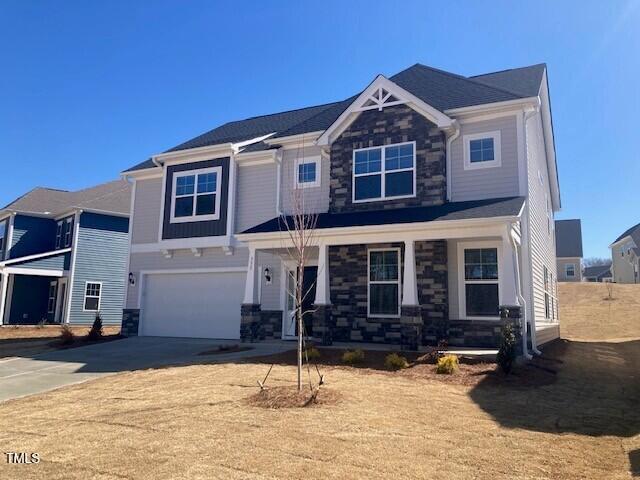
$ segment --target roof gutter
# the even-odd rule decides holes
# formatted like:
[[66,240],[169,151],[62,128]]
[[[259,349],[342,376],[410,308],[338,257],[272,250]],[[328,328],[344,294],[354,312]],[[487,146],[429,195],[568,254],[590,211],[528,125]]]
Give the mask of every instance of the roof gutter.
[[445,110],[444,113],[450,116],[460,117],[466,115],[474,115],[480,112],[489,113],[502,110],[525,105],[540,105],[541,101],[538,95],[533,97],[529,97],[486,104],[482,104]]

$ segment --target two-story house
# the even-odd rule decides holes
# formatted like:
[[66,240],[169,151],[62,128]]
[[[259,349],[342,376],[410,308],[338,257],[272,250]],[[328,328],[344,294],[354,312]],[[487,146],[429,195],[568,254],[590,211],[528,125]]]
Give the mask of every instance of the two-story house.
[[91,324],[99,312],[104,324],[117,324],[121,322],[126,280],[128,251],[128,228],[130,209],[131,185],[122,179],[74,192],[43,188],[35,188],[0,210],[0,324],[28,324],[49,323]]
[[556,247],[557,269],[558,281],[565,282],[581,282],[583,278],[582,272],[583,272],[582,262],[583,252],[581,224],[580,219],[570,219],[566,220],[555,220],[556,238]]
[[304,276],[313,313],[307,332],[324,341],[352,341],[394,343],[414,347],[444,339],[455,345],[495,346],[500,334],[499,306],[515,306],[531,339],[529,347],[523,334],[526,351],[558,336],[554,212],[561,208],[546,68],[545,64],[470,77],[465,77],[417,64],[389,78],[379,75],[357,95],[343,101],[227,123],[123,172],[134,184],[129,284],[124,319],[125,330],[133,334],[241,339],[290,338],[296,335],[290,289],[292,274],[291,242],[282,221],[300,208],[318,218]]
[[635,284],[640,283],[640,222],[619,235],[610,246],[612,258],[611,272],[614,282],[618,283]]

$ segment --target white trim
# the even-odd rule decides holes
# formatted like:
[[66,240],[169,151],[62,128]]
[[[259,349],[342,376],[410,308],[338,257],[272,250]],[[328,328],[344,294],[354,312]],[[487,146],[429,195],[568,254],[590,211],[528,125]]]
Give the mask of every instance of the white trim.
[[627,235],[609,245],[609,248],[611,248],[618,245],[619,244],[625,242],[629,240],[629,239],[632,240],[634,239],[629,235]]
[[[402,279],[401,270],[402,260],[401,249],[397,247],[391,248],[367,248],[367,318],[398,318],[401,316],[402,288]],[[397,281],[373,281],[373,285],[380,284],[384,284],[391,285],[396,284],[398,288],[398,298],[397,300],[398,310],[396,315],[390,314],[372,314],[370,311],[370,299],[371,301],[370,289],[372,282],[370,273],[370,252],[388,252],[391,251],[396,251],[398,260],[397,269]]]
[[161,242],[163,240],[164,216],[165,212],[166,196],[167,172],[168,172],[167,167],[163,164],[162,169],[163,173],[162,176],[161,197],[159,217],[158,232],[158,242]]
[[284,150],[299,148],[311,147],[315,145],[318,138],[322,135],[323,131],[317,131],[311,132],[287,136],[266,139],[263,143],[273,146],[280,146]]
[[47,257],[70,252],[73,249],[70,247],[61,249],[47,252],[43,253],[26,256],[8,260],[4,262],[0,262],[0,267],[8,266],[13,264]]
[[[501,131],[499,130],[494,131],[463,135],[464,161],[464,170],[473,170],[486,168],[501,167]],[[470,155],[470,141],[489,139],[493,139],[493,145],[494,159],[489,161],[471,162]]]
[[[66,299],[68,295],[69,285],[68,278],[64,277],[58,279],[57,283],[56,300],[56,304],[54,314],[53,321],[57,323],[63,323],[64,317],[64,312],[63,310],[66,306]],[[60,294],[62,285],[65,285],[64,299],[62,299]]]
[[137,180],[133,178],[132,185],[132,190],[130,202],[130,212],[128,228],[128,247],[127,252],[124,284],[125,286],[123,294],[123,305],[126,309],[129,294],[129,290],[132,286],[129,282],[129,274],[131,271],[131,266],[130,264],[132,247],[133,227],[135,203],[137,188]]
[[144,253],[159,252],[163,250],[192,249],[190,248],[213,248],[235,246],[236,242],[233,236],[220,236],[198,237],[183,238],[163,240],[155,243],[131,244],[131,253]]
[[76,265],[76,259],[78,248],[78,243],[80,228],[80,219],[81,213],[76,211],[75,222],[76,228],[74,228],[74,239],[72,245],[72,255],[71,259],[69,280],[67,302],[66,304],[67,312],[65,316],[65,323],[69,323],[71,314],[71,307],[73,295],[74,284]]
[[466,282],[465,270],[464,251],[468,249],[493,248],[497,249],[498,273],[498,280],[470,280],[471,283],[498,284],[498,305],[501,305],[503,301],[503,284],[505,279],[503,253],[503,246],[501,241],[486,241],[472,241],[458,242],[457,248],[458,286],[458,304],[460,317],[464,320],[499,320],[499,315],[493,316],[468,316],[466,312]]
[[[58,279],[49,281],[49,286],[47,298],[47,312],[46,310],[47,315],[53,315],[53,319],[55,320],[56,312],[58,306],[58,296],[59,298],[58,289]],[[51,291],[51,287],[55,286],[54,294],[52,298]],[[52,305],[50,311],[50,303],[53,301]]]
[[130,179],[135,181],[138,180],[142,180],[153,179],[162,177],[162,168],[156,166],[151,167],[139,170],[135,170],[130,172],[121,172],[120,175],[123,179],[129,180]]
[[[103,282],[99,281],[94,281],[88,280],[90,281],[85,281],[84,285],[83,302],[83,312],[93,312],[97,313],[100,312],[102,294],[103,292]],[[100,285],[99,292],[99,296],[91,295],[92,296],[87,295],[87,287],[89,284],[96,285]],[[86,309],[86,302],[87,298],[98,298],[98,305],[96,310],[90,309]]]
[[7,324],[9,323],[11,310],[12,300],[13,296],[14,288],[15,275],[11,275],[7,274],[8,283],[7,288],[8,288],[5,305],[4,316],[3,320],[0,317],[0,325]]
[[5,316],[6,316],[7,294],[8,282],[10,275],[6,272],[0,272],[0,323],[4,325]]
[[[364,203],[393,200],[407,198],[416,198],[416,190],[417,165],[416,152],[416,141],[409,142],[405,142],[380,146],[355,149],[352,152],[352,203]],[[390,196],[386,196],[386,177],[387,173],[391,174],[396,173],[407,172],[413,171],[413,194],[409,195]],[[386,166],[386,149],[389,147],[398,147],[411,144],[413,148],[413,168],[401,168],[387,171]],[[381,196],[376,198],[369,198],[356,200],[356,191],[355,184],[356,178],[370,176],[379,175],[381,178]],[[379,172],[371,172],[356,174],[355,169],[356,164],[355,161],[356,153],[366,151],[379,149],[381,153],[381,168]]]
[[[572,278],[572,279],[577,277],[576,272],[576,264],[574,263],[567,263],[564,265],[565,269],[565,278]],[[568,267],[572,267],[573,269],[573,274],[571,275],[569,275]]]
[[8,274],[25,275],[41,276],[54,277],[63,277],[65,272],[61,270],[43,269],[35,269],[15,267],[8,267],[4,269],[4,272]]
[[466,115],[476,115],[480,112],[491,113],[500,112],[506,109],[513,109],[514,107],[532,105],[536,106],[540,104],[540,98],[536,96],[524,98],[490,103],[450,109],[444,111],[445,114],[459,118]]
[[[321,185],[321,167],[322,163],[320,154],[316,156],[308,157],[296,158],[294,164],[294,189],[300,189],[320,187]],[[315,164],[315,180],[312,182],[307,182],[299,183],[299,167],[306,164]]]
[[[237,166],[234,154],[229,159],[229,164],[226,212],[227,215],[226,220],[226,229],[225,236],[230,244],[231,238],[235,231],[236,199],[238,189],[237,180]],[[220,216],[219,206],[218,208],[219,201],[218,198],[222,196],[224,192],[220,193],[222,194],[216,196],[216,210]],[[220,182],[222,182],[222,175],[220,175]],[[217,191],[221,191],[221,187],[219,187]]]
[[[450,128],[453,120],[443,113],[413,95],[382,75],[378,75],[371,83],[322,134],[318,139],[316,143],[319,145],[328,145],[347,128],[360,113],[364,104],[368,101],[382,88],[399,100],[399,102],[392,102],[393,104],[402,103],[406,104],[436,124],[440,128]],[[385,107],[384,102],[380,105],[375,107],[381,109]]]
[[[209,221],[214,220],[219,220],[220,216],[220,201],[222,186],[222,166],[208,168],[185,170],[186,171],[173,172],[172,179],[170,222],[171,224],[180,223]],[[204,195],[215,195],[214,213],[205,215],[196,215],[197,203],[197,197]],[[216,191],[210,192],[198,193],[198,176],[211,173],[216,173]],[[192,208],[192,216],[175,217],[175,203],[178,198],[186,198],[189,197],[193,199]],[[189,176],[194,176],[193,194],[185,194],[178,196],[176,192],[178,178],[186,177]]]

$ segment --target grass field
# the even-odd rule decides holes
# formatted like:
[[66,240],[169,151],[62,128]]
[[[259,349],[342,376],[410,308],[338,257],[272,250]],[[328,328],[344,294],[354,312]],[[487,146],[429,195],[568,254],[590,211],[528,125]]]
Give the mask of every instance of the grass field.
[[[0,479],[94,479],[327,478],[563,479],[631,479],[631,470],[640,473],[640,335],[634,340],[607,342],[599,338],[556,342],[545,350],[546,363],[558,371],[552,381],[533,386],[490,382],[488,376],[470,385],[434,377],[333,366],[323,367],[328,387],[339,397],[338,403],[298,409],[269,410],[248,405],[246,399],[257,391],[256,380],[262,379],[269,366],[264,359],[242,364],[200,365],[125,373],[0,405],[0,451],[38,452],[43,460],[37,465],[0,465]],[[274,386],[292,385],[296,377],[293,366],[275,365],[268,384]],[[601,292],[588,284],[586,293],[574,286],[570,293],[592,299],[592,306],[577,302],[585,310],[601,308]],[[577,317],[568,324],[567,336],[572,337],[571,324],[582,337],[588,327],[578,324]],[[606,333],[618,339],[632,333],[624,323],[621,332]],[[612,310],[627,311],[622,299]],[[561,287],[561,301],[568,302],[566,288]],[[594,328],[595,333],[612,329]]]

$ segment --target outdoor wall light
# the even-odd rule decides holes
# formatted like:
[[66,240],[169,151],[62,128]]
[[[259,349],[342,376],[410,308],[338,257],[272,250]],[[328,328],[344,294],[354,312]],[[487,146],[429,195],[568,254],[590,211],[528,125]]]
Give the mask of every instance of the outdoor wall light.
[[133,286],[135,285],[136,280],[135,276],[131,271],[128,276],[128,280],[130,285]]
[[266,286],[267,285],[271,285],[272,281],[272,277],[271,268],[269,267],[265,267],[263,272]]

